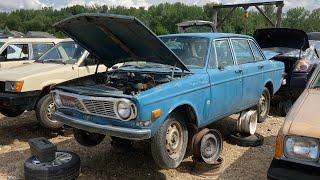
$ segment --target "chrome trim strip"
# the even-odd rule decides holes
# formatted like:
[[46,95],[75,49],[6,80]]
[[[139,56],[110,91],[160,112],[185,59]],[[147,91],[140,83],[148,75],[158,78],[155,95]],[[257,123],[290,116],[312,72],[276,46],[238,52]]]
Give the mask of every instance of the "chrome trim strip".
[[69,116],[66,115],[60,112],[55,112],[54,114],[53,112],[53,117],[59,121],[63,122],[65,124],[75,128],[81,129],[86,131],[91,132],[109,135],[128,139],[139,140],[147,139],[151,138],[151,130],[149,129],[137,129],[121,127],[110,125],[101,125],[87,121]]

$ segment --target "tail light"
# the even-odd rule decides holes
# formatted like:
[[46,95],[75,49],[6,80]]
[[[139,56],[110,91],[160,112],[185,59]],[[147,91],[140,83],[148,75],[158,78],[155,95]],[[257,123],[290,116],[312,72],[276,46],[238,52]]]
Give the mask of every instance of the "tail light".
[[302,60],[298,60],[296,63],[293,71],[296,72],[306,72],[311,70],[313,66],[313,64],[309,61],[308,61],[305,59],[300,59]]

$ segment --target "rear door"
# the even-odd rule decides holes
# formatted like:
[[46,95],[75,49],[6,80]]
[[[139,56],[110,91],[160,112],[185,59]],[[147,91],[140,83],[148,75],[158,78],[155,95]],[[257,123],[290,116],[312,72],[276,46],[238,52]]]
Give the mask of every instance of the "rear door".
[[241,102],[242,98],[242,84],[241,80],[242,76],[240,71],[235,62],[232,53],[230,43],[228,39],[220,39],[218,40],[214,40],[211,52],[210,62],[209,62],[207,71],[209,75],[210,79],[211,95],[211,110],[209,114],[209,118],[214,119],[218,119],[227,115],[237,112],[240,107]]
[[1,55],[0,62],[0,68],[8,68],[21,65],[25,63],[32,62],[30,55],[31,53],[31,44],[29,43],[9,43],[6,48],[1,52],[0,57]]
[[231,39],[232,45],[237,63],[242,72],[243,90],[242,109],[245,109],[257,104],[261,93],[261,87],[263,87],[263,73],[262,69],[263,67],[261,63],[255,61],[255,59],[249,43],[248,39],[242,38],[233,38],[235,39]]

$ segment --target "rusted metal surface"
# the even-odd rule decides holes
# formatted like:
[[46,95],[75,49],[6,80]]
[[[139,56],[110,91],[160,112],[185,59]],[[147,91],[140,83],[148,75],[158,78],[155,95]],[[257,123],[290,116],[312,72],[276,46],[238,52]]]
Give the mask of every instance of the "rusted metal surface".
[[202,161],[198,159],[193,159],[193,173],[196,175],[203,177],[211,177],[219,175],[223,166],[223,161],[224,161],[222,157],[218,157],[220,158],[212,164],[208,164],[203,161]]
[[188,21],[182,22],[177,24],[179,32],[182,33],[184,33],[185,32],[187,28],[198,26],[207,27],[212,28],[210,29],[214,32],[215,31],[214,28],[215,26],[213,22],[200,20],[191,20],[193,21]]
[[193,136],[192,146],[193,152],[193,158],[197,159],[201,159],[203,161],[208,164],[215,164],[221,153],[223,146],[223,142],[221,133],[218,130],[205,128]]
[[[229,18],[236,8],[243,8],[246,13],[249,7],[255,7],[263,16],[268,22],[271,26],[276,27],[281,27],[282,11],[284,5],[284,1],[280,0],[282,1],[268,1],[264,2],[246,3],[236,4],[218,5],[214,5],[213,8],[213,22],[215,25],[214,29],[216,33],[216,30],[217,32],[220,27],[221,29],[222,24]],[[277,13],[276,14],[277,16],[275,22],[272,21],[270,17],[268,17],[265,13],[259,6],[263,6],[266,5],[275,5],[277,9]],[[226,16],[225,15],[219,23],[217,19],[219,9],[224,9],[226,8],[232,8],[232,9]]]

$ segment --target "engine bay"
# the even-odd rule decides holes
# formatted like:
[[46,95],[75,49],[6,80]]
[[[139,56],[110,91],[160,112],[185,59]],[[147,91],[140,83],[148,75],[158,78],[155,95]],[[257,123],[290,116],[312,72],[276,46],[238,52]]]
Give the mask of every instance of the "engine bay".
[[174,73],[170,72],[142,72],[132,71],[117,70],[103,73],[99,73],[84,77],[72,80],[61,84],[60,86],[63,86],[84,91],[104,92],[115,94],[136,95],[144,91],[155,87],[161,84],[165,84],[178,79],[182,77],[187,74],[178,72]]
[[157,86],[157,85],[167,83],[172,81],[178,78],[179,77],[172,77],[171,75],[167,74],[146,73],[134,72],[116,72],[112,73],[107,76],[107,80],[104,85],[106,86],[115,88],[123,92],[123,94],[132,95],[136,95],[143,91],[150,89]]

